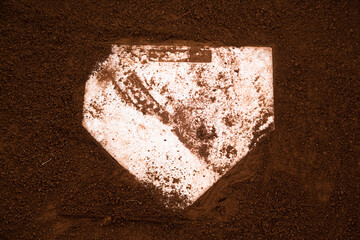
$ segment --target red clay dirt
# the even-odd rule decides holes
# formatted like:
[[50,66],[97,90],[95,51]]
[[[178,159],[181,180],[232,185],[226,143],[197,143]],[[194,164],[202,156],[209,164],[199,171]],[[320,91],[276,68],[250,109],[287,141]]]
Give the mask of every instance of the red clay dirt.
[[[0,239],[359,239],[360,168],[359,159],[359,82],[359,13],[360,5],[358,1],[205,1],[143,1],[11,1],[1,1],[1,102],[2,116],[0,178]],[[108,155],[81,126],[83,97],[85,82],[98,63],[104,61],[111,51],[111,43],[119,39],[141,39],[154,42],[185,40],[203,42],[213,42],[236,46],[272,46],[274,55],[275,131],[194,204],[184,211],[174,212],[163,207],[161,194],[150,186],[141,185]]]

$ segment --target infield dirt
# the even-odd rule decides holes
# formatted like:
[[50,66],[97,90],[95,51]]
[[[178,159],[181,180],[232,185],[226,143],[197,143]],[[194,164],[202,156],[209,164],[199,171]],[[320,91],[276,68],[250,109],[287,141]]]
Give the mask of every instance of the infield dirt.
[[[1,55],[1,102],[2,116],[0,178],[0,239],[359,239],[360,166],[359,161],[359,70],[359,1],[353,1],[183,1],[178,0],[168,1],[6,1],[0,3]],[[111,52],[111,44],[119,39],[141,39],[152,42],[177,41],[213,42],[228,46],[269,46],[273,48],[275,130],[192,206],[183,211],[174,211],[164,208],[159,192],[151,187],[140,184],[102,149],[81,125],[85,83],[97,64],[104,61]]]

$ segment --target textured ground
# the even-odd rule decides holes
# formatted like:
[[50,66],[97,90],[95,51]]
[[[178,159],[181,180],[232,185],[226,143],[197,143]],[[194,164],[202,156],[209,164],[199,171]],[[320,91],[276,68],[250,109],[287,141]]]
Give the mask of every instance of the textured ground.
[[[1,56],[1,110],[0,213],[0,239],[7,239],[358,239],[359,235],[360,169],[358,136],[359,94],[359,16],[360,5],[358,1],[221,1],[80,1],[5,1],[0,2]],[[81,125],[83,96],[85,83],[97,63],[104,61],[111,51],[110,42],[120,38],[140,38],[155,41],[174,40],[211,41],[236,46],[251,45],[272,46],[274,54],[275,131],[196,203],[184,212],[173,213],[163,208],[156,190],[139,185],[134,178],[112,160],[94,141]]]

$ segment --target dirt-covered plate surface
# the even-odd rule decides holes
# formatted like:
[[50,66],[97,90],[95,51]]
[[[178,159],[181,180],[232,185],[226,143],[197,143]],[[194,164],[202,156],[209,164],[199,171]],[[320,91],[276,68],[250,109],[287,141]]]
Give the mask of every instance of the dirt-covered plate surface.
[[[353,1],[162,1],[39,1],[5,0],[0,3],[1,57],[1,101],[2,117],[0,175],[0,239],[359,239],[359,223],[358,216],[360,183],[359,174],[358,120],[359,110],[359,1]],[[112,52],[111,44],[175,43],[179,41],[210,42],[217,46],[268,46],[272,48],[273,62],[273,85],[275,130],[257,143],[256,147],[192,205],[183,211],[164,208],[162,194],[154,187],[141,184],[109,155],[82,126],[85,85],[91,74]],[[156,60],[159,55],[155,54],[151,58]]]
[[184,45],[113,45],[111,54],[93,73],[86,82],[84,99],[83,126],[94,138],[118,163],[132,174],[140,181],[152,185],[162,191],[165,198],[179,197],[179,202],[175,205],[164,204],[171,208],[184,208],[192,204],[237,163],[253,150],[259,140],[271,132],[274,128],[272,48],[264,47],[228,47],[192,46]]

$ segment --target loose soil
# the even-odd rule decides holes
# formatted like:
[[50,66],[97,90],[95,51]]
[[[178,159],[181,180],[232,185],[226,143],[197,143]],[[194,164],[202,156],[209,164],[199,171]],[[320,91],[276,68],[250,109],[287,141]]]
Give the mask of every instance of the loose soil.
[[[73,1],[5,0],[0,3],[1,55],[1,106],[2,112],[0,178],[0,239],[359,239],[360,169],[358,140],[360,99],[358,94],[359,84],[359,15],[360,5],[358,1],[279,1],[233,1],[229,0],[209,1],[186,0],[148,1]],[[238,164],[192,206],[182,211],[173,211],[165,208],[160,193],[151,187],[140,184],[108,155],[81,126],[84,87],[89,75],[110,53],[112,43],[124,38],[131,43],[140,39],[152,42],[175,41],[213,42],[218,44],[238,46],[269,46],[273,48],[274,68],[275,131],[257,144],[253,151]]]

